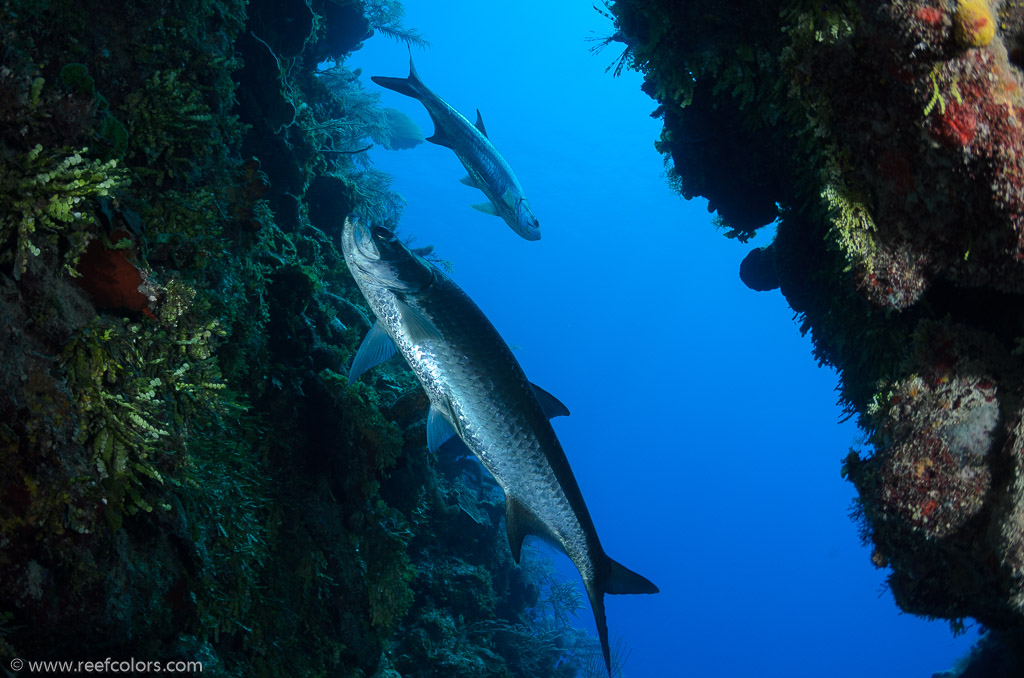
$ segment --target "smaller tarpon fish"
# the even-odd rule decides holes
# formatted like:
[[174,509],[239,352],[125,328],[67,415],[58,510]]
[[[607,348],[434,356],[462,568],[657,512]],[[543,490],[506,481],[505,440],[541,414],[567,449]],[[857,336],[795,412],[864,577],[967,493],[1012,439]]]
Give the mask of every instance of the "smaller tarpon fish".
[[539,240],[541,236],[538,220],[531,210],[522,187],[511,168],[489,140],[479,110],[475,125],[427,87],[419,78],[410,55],[410,74],[408,78],[372,76],[371,80],[381,86],[419,100],[425,107],[435,127],[433,135],[427,141],[452,149],[469,174],[461,182],[479,189],[488,197],[488,202],[472,205],[477,210],[500,217],[518,234],[526,240]]
[[505,494],[507,535],[514,559],[519,563],[524,536],[536,535],[567,554],[579,571],[589,597],[609,675],[611,671],[604,594],[657,593],[656,585],[610,558],[603,549],[579,487],[549,419],[570,413],[555,397],[528,381],[509,347],[475,303],[443,272],[414,252],[383,227],[368,228],[348,218],[342,232],[342,251],[353,277],[377,318],[354,358],[349,377],[351,382],[366,370],[400,352],[418,378],[430,401],[426,430],[428,447],[432,452],[456,435],[495,479]]

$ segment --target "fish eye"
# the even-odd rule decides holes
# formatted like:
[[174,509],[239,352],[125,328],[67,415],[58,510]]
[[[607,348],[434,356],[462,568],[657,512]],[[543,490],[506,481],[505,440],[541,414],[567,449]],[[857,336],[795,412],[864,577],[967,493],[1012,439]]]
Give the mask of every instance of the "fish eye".
[[394,234],[387,229],[381,226],[374,226],[371,230],[372,236],[376,239],[382,240],[388,242],[393,242],[395,238]]

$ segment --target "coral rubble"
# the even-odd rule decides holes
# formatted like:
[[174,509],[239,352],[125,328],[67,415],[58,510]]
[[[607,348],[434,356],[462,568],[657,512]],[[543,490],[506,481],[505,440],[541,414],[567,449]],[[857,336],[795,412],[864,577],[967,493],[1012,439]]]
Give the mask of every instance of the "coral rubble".
[[873,562],[888,569],[892,593],[903,610],[953,621],[974,617],[990,628],[1007,631],[1024,627],[1024,162],[1024,5],[1002,0],[892,0],[885,2],[687,2],[619,0],[608,6],[629,63],[644,75],[644,90],[656,100],[665,128],[657,145],[671,162],[671,178],[684,197],[705,196],[727,235],[745,241],[765,225],[777,223],[774,243],[747,256],[740,273],[755,290],[780,288],[814,342],[816,358],[840,372],[842,404],[870,436],[870,448],[849,453],[842,469],[859,491],[856,510],[875,549]]

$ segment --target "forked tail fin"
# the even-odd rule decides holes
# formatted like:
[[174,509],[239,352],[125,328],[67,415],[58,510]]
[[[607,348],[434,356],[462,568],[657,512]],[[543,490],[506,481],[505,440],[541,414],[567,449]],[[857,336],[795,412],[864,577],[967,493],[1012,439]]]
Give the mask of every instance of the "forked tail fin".
[[610,558],[606,557],[605,576],[601,582],[591,581],[584,582],[595,619],[606,667],[611,678],[611,661],[604,601],[604,594],[651,594],[660,592],[658,587],[644,577],[630,570]]
[[420,92],[424,86],[417,73],[410,54],[410,75],[406,78],[402,78],[378,76],[371,76],[371,80],[378,85],[417,99],[421,96]]
[[606,594],[651,594],[660,592],[658,587],[643,576],[632,571],[608,557],[608,573],[603,587]]

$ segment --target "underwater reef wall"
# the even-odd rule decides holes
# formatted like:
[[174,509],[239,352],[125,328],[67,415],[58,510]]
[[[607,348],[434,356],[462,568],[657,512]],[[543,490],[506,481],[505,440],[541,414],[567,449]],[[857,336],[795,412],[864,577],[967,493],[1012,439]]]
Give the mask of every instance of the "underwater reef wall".
[[363,153],[372,143],[391,144],[394,120],[344,65],[344,56],[376,31],[401,39],[418,39],[402,27],[399,3],[345,0],[183,0],[173,3],[13,0],[0,5],[0,653],[5,676],[18,660],[199,661],[212,676],[574,676],[600,660],[596,642],[567,623],[583,601],[536,558],[531,568],[516,567],[506,546],[501,495],[475,464],[425,449],[426,398],[407,369],[392,363],[350,387],[346,369],[370,321],[335,243],[348,213],[395,225],[402,202]]
[[1024,5],[1001,0],[946,0],[871,2],[687,2],[620,0],[607,6],[625,51],[617,65],[637,68],[665,126],[658,145],[670,164],[670,178],[684,197],[706,196],[725,235],[745,242],[766,225],[777,224],[774,242],[751,252],[739,271],[752,290],[780,289],[813,341],[816,359],[839,371],[841,404],[870,436],[870,446],[847,455],[841,468],[860,494],[855,508],[898,605],[909,613],[951,620],[956,628],[968,617],[1005,632],[1024,626],[1024,143]]

